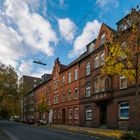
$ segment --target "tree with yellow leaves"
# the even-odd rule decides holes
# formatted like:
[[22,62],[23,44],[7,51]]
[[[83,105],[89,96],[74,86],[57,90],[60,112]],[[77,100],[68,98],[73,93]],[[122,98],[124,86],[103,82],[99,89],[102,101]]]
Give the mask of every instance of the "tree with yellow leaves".
[[41,117],[42,120],[43,114],[43,113],[47,112],[49,109],[45,99],[45,95],[42,95],[40,101],[37,105],[36,110],[40,113]]
[[[128,20],[129,19],[129,28],[128,27],[129,33],[128,32],[124,34],[126,39],[131,39],[130,36],[132,37],[133,35],[133,42],[127,44],[126,42],[120,43],[120,41],[124,40],[124,38],[118,38],[123,34],[121,31],[117,33],[116,34],[112,42],[107,42],[106,44],[106,48],[108,51],[108,55],[105,59],[105,63],[103,67],[102,68],[102,74],[106,74],[111,75],[117,74],[121,75],[125,77],[130,81],[136,82],[135,83],[135,88],[136,92],[135,97],[135,120],[139,119],[138,118],[138,101],[139,89],[140,71],[140,16],[139,12],[136,11],[136,9],[132,9],[131,13],[130,14],[128,19],[128,17],[122,21],[126,24]],[[138,12],[137,17],[136,16],[134,13],[134,12]],[[137,127],[137,123],[136,121],[136,125]]]

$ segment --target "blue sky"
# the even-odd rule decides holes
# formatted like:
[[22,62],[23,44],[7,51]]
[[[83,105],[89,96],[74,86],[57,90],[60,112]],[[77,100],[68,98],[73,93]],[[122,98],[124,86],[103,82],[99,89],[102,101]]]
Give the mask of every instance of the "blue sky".
[[[98,34],[102,21],[114,29],[116,29],[115,23],[128,13],[130,12],[131,8],[136,7],[140,0],[103,0],[100,4],[73,32],[58,45],[57,45],[59,41],[63,39],[65,35],[71,31],[81,19],[93,7],[101,0],[21,0],[0,0],[0,62],[13,65],[20,76],[24,74],[25,75],[30,75],[38,77],[45,73],[50,73],[53,67],[54,61],[58,56],[62,64],[68,64],[85,51],[85,45],[96,38]],[[33,60],[41,61],[48,64],[44,66],[38,65],[33,63]]]

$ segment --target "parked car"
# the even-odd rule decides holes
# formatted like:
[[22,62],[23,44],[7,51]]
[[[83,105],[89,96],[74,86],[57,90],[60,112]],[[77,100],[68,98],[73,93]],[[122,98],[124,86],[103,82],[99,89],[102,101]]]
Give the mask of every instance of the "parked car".
[[14,117],[12,115],[9,120],[12,121],[14,121]]
[[27,124],[34,124],[35,123],[34,119],[27,119]]
[[20,122],[20,117],[17,115],[14,116],[14,121],[16,122]]
[[47,121],[43,119],[41,119],[40,122],[40,124],[46,125],[47,123]]

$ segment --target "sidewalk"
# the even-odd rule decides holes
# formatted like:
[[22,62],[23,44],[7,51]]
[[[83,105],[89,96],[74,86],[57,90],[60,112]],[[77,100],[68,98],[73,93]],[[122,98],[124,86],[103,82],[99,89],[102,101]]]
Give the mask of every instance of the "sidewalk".
[[0,128],[0,140],[10,140],[10,139],[4,131]]
[[54,125],[49,126],[51,125],[42,125],[38,127],[43,128],[48,128],[60,130],[72,132],[77,133],[84,134],[92,136],[96,136],[106,138],[111,138],[120,139],[121,135],[122,137],[123,131],[117,130],[102,129],[94,128],[84,127],[72,126],[64,125],[60,125],[52,124]]

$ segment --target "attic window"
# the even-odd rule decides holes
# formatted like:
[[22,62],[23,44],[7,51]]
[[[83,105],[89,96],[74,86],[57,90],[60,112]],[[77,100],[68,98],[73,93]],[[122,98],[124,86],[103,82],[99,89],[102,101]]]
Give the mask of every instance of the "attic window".
[[101,36],[101,43],[99,44],[103,45],[105,42],[105,34],[104,32]]
[[120,31],[123,31],[127,29],[132,26],[131,20],[128,19],[122,23],[120,23],[119,28]]
[[127,28],[126,24],[123,24],[123,23],[119,25],[119,30],[122,31],[126,30]]
[[92,43],[88,46],[88,51],[89,53],[93,51],[95,49],[95,45],[96,44]]

